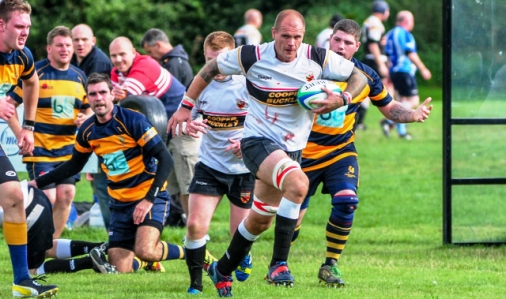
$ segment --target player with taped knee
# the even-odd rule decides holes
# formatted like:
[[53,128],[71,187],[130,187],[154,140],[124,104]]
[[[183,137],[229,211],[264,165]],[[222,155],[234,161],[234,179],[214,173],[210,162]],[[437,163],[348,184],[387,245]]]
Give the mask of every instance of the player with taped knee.
[[[428,118],[432,106],[425,107],[430,103],[430,97],[415,110],[407,108],[400,103],[393,100],[380,78],[371,68],[352,57],[360,47],[360,41],[361,28],[354,20],[345,19],[336,23],[330,42],[330,49],[347,59],[353,62],[355,66],[368,76],[368,85],[350,101],[346,110],[340,116],[336,110],[324,117],[316,115],[306,148],[302,151],[302,169],[309,178],[309,187],[307,196],[301,206],[299,218],[292,240],[292,244],[300,234],[302,220],[309,205],[310,199],[316,192],[319,185],[323,183],[322,193],[331,195],[332,201],[332,209],[326,228],[327,247],[325,263],[320,267],[318,279],[330,286],[339,287],[344,285],[337,263],[346,244],[352,227],[354,214],[358,204],[357,190],[359,183],[359,176],[358,155],[354,144],[356,121],[356,111],[364,99],[369,97],[373,105],[378,107],[384,116],[397,122],[422,122]],[[345,83],[335,82],[343,89]]]
[[[302,150],[306,145],[315,113],[319,114],[331,112],[343,106],[344,100],[342,94],[336,94],[326,89],[328,99],[312,101],[320,107],[308,112],[298,105],[296,100],[297,90],[310,80],[324,78],[348,82],[344,95],[351,94],[355,97],[366,84],[367,78],[347,60],[332,52],[319,48],[315,48],[302,42],[305,31],[304,17],[295,10],[287,9],[278,14],[272,30],[274,41],[257,46],[246,45],[221,54],[206,63],[188,89],[180,108],[168,122],[173,132],[185,122],[191,122],[191,109],[195,104],[195,100],[210,83],[216,74],[245,76],[249,94],[252,99],[244,125],[244,136],[241,142],[241,148],[244,164],[256,178],[254,193],[259,200],[270,207],[278,207],[275,217],[273,256],[269,265],[267,279],[273,283],[280,282],[291,286],[294,280],[287,266],[291,240],[298,216],[299,209],[307,193],[308,179],[299,166]],[[232,282],[228,278],[247,253],[255,239],[272,224],[273,217],[260,214],[253,208],[233,237],[226,254],[215,264],[213,263],[209,269],[210,276],[218,290],[220,296],[230,295]]]

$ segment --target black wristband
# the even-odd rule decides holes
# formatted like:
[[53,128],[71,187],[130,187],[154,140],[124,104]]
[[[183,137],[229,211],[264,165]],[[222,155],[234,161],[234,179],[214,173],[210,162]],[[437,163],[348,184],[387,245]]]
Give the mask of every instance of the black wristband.
[[193,107],[189,106],[190,105],[181,104],[181,107],[184,108],[189,109],[187,110],[192,110]]
[[35,121],[31,120],[24,120],[22,126],[31,126],[31,127],[35,126]]

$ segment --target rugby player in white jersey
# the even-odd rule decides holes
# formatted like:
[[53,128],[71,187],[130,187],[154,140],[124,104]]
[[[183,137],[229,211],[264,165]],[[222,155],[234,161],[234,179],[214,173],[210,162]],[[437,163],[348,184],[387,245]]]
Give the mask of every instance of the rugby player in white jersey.
[[[191,110],[195,104],[195,100],[217,74],[229,75],[242,74],[246,76],[246,85],[252,101],[244,124],[244,136],[241,142],[241,149],[244,162],[252,174],[256,176],[253,205],[248,217],[241,222],[224,256],[217,262],[212,263],[208,270],[209,275],[217,288],[220,296],[231,296],[232,279],[231,274],[249,252],[253,243],[261,233],[269,228],[275,216],[276,220],[273,254],[267,274],[267,281],[274,284],[293,285],[294,279],[287,266],[291,237],[297,221],[299,210],[308,190],[308,179],[300,168],[301,150],[305,147],[315,114],[327,113],[344,105],[360,92],[368,82],[366,78],[351,62],[332,52],[321,48],[314,48],[302,42],[305,31],[304,17],[296,10],[284,10],[278,14],[272,32],[274,41],[256,46],[243,46],[222,54],[207,63],[195,78],[182,101],[181,107],[170,120],[169,125],[175,133],[176,126],[191,122]],[[321,78],[348,82],[347,89],[341,94],[335,94],[325,89],[328,94],[327,100],[314,100],[313,104],[321,106],[309,112],[298,106],[296,100],[297,91],[303,84]]]
[[[203,120],[195,120],[186,127],[190,136],[198,138],[203,132],[198,161],[195,167],[195,173],[189,188],[189,213],[187,223],[187,229],[185,241],[186,261],[191,278],[188,293],[197,294],[203,291],[202,278],[202,269],[206,267],[204,260],[206,256],[206,235],[213,215],[224,194],[230,200],[230,234],[233,236],[239,224],[248,214],[252,204],[255,178],[244,164],[241,158],[240,144],[243,134],[244,121],[247,114],[249,98],[244,76],[234,76],[217,75],[207,88],[199,96],[193,109],[192,114],[202,114]],[[235,48],[235,42],[233,36],[223,31],[217,31],[208,35],[204,42],[204,53],[206,61],[216,58],[219,54]],[[238,280],[243,281],[247,279],[251,270],[251,256],[247,255],[235,273]]]

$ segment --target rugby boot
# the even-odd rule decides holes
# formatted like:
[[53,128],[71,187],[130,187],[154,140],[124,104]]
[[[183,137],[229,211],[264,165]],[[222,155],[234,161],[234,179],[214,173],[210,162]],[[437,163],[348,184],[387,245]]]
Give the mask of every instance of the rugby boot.
[[104,252],[102,246],[100,246],[92,249],[89,254],[93,264],[93,268],[95,272],[107,274],[117,274],[118,272],[114,266],[107,262],[107,260]]
[[228,276],[220,274],[217,269],[217,262],[212,262],[214,263],[211,263],[207,271],[208,272],[208,276],[210,277],[218,292],[219,297],[232,297],[232,284],[233,280],[232,276]]
[[247,280],[251,273],[252,269],[252,257],[250,252],[246,256],[235,271],[236,279],[241,282]]
[[36,281],[38,280],[45,281],[45,276],[42,275],[37,277],[26,279],[18,284],[13,284],[12,289],[12,293],[14,297],[19,298],[55,298],[57,294],[59,289],[56,285],[42,285]]
[[345,283],[344,282],[341,278],[342,275],[340,271],[337,267],[336,265],[328,265],[322,264],[322,265],[319,270],[318,276],[320,284],[321,282],[325,283],[328,287],[332,287],[336,288],[340,287],[344,287]]
[[277,262],[276,264],[270,267],[269,267],[267,275],[265,279],[269,284],[273,284],[276,286],[283,285],[287,287],[293,287],[294,282],[294,278],[289,270],[286,262]]
[[166,270],[165,269],[163,265],[159,262],[148,262],[147,266],[144,267],[144,270],[154,272],[158,272],[165,273]]

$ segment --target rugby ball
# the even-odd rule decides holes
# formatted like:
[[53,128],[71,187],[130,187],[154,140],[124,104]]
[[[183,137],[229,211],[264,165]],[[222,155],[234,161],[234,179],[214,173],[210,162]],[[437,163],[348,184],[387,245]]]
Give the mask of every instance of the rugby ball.
[[321,99],[327,99],[327,93],[321,89],[325,87],[329,89],[335,93],[341,93],[342,91],[340,87],[334,82],[330,80],[324,80],[322,79],[309,82],[305,84],[298,90],[297,97],[297,101],[300,106],[306,110],[310,110],[315,109],[319,107],[319,105],[315,105],[311,103],[312,100]]

